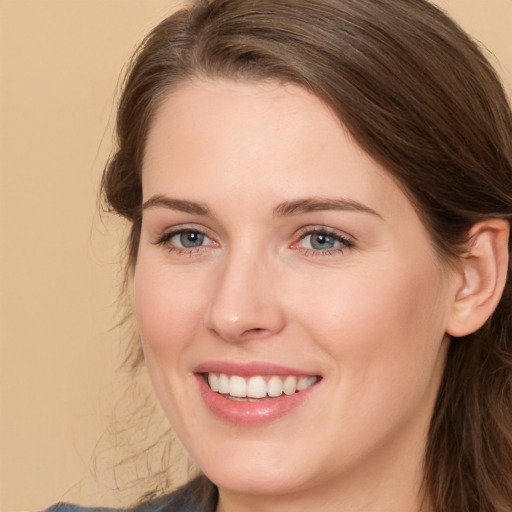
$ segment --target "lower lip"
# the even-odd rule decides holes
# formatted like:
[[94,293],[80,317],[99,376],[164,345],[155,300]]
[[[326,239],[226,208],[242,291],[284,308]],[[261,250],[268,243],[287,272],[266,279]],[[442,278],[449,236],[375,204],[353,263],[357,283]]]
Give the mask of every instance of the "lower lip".
[[211,390],[204,378],[203,374],[196,374],[199,384],[201,394],[203,399],[210,410],[219,418],[230,423],[244,425],[260,425],[271,422],[280,418],[303,404],[309,397],[313,389],[317,387],[319,381],[303,391],[297,392],[291,395],[282,395],[278,397],[272,398],[259,399],[254,401],[232,400],[222,395]]

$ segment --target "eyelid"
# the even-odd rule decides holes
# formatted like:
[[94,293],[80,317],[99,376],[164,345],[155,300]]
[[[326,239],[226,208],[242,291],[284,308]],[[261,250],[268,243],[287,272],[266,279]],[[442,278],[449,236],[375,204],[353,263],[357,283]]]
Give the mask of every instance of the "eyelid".
[[[175,250],[189,253],[192,251],[196,251],[208,248],[209,247],[215,247],[219,245],[210,231],[202,226],[191,224],[187,224],[183,225],[179,225],[168,228],[163,231],[163,233],[159,234],[156,239],[151,242],[154,245],[164,245],[169,244],[167,248],[169,250]],[[213,243],[195,247],[188,248],[174,245],[170,246],[169,241],[175,236],[184,232],[195,232],[202,235]]]
[[[311,226],[305,226],[298,231],[296,240],[289,246],[293,249],[300,250],[307,255],[322,256],[328,256],[337,253],[343,252],[355,246],[356,238],[342,231],[321,225],[313,225]],[[336,239],[341,244],[337,247],[322,250],[299,247],[299,245],[306,237],[318,233],[323,233]]]
[[324,233],[335,237],[342,240],[350,242],[356,242],[356,237],[353,236],[344,231],[334,228],[319,224],[305,226],[299,229],[296,236],[301,239],[310,234],[319,233]]
[[[296,233],[294,240],[289,247],[292,249],[299,250],[307,255],[322,256],[328,256],[337,253],[343,252],[353,247],[356,241],[355,237],[337,229],[321,225],[311,225],[300,228]],[[189,255],[215,247],[221,246],[206,227],[195,224],[183,224],[166,228],[156,239],[151,242],[154,245],[161,245],[165,246],[169,252],[175,252]],[[317,233],[322,233],[334,238],[339,243],[338,246],[328,249],[315,249],[300,247],[300,244],[306,237]],[[199,233],[208,239],[210,243],[194,247],[183,247],[179,245],[171,244],[170,241],[173,237],[187,231]]]

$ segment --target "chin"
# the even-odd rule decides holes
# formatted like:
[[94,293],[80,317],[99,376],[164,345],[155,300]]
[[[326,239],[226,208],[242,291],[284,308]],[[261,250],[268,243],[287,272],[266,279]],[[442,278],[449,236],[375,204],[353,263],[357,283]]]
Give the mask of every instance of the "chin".
[[214,450],[209,451],[207,446],[197,447],[192,455],[201,469],[211,481],[220,488],[236,493],[258,495],[281,495],[292,494],[312,485],[321,471],[315,470],[315,463],[311,456],[291,444],[281,440],[276,442],[234,437],[230,442],[222,444],[218,440],[211,439],[215,446]]
[[234,467],[213,468],[212,471],[205,472],[209,479],[220,488],[232,492],[248,495],[270,496],[275,495],[284,495],[293,493],[300,489],[303,489],[306,480],[303,475],[297,472],[296,468],[286,467],[269,467],[265,465],[242,465],[240,464]]

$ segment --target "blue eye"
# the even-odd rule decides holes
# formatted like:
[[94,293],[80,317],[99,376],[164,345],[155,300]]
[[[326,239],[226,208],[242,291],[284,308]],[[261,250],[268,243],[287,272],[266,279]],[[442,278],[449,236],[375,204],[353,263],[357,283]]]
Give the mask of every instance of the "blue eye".
[[205,235],[197,231],[188,230],[184,230],[180,232],[173,235],[170,239],[171,242],[176,245],[185,248],[194,248],[199,247],[203,245],[205,240]]
[[314,249],[318,250],[333,249],[336,245],[338,241],[334,237],[328,234],[319,232],[320,233],[313,233],[304,238],[309,238],[310,246]]
[[348,248],[353,247],[354,243],[353,241],[339,234],[324,230],[320,229],[317,230],[309,231],[302,235],[298,245],[302,248],[313,253],[321,253],[330,254],[330,251],[338,252]]
[[176,253],[177,254],[195,254],[200,249],[210,247],[216,247],[217,245],[212,239],[202,232],[198,230],[184,228],[186,229],[179,229],[164,234],[161,238],[154,242],[157,245],[163,245],[167,251]]

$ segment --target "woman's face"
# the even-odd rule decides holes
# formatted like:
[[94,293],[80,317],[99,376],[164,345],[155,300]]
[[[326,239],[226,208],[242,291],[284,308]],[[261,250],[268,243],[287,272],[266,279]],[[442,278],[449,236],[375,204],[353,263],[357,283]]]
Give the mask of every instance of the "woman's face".
[[440,262],[411,203],[389,175],[358,146],[330,110],[318,98],[293,85],[204,80],[182,86],[169,95],[158,111],[148,137],[143,169],[144,210],[135,279],[136,310],[147,364],[157,395],[176,432],[201,468],[222,489],[243,493],[287,495],[347,487],[366,481],[376,486],[419,479],[427,429],[442,374],[447,346],[445,331],[457,280]]

